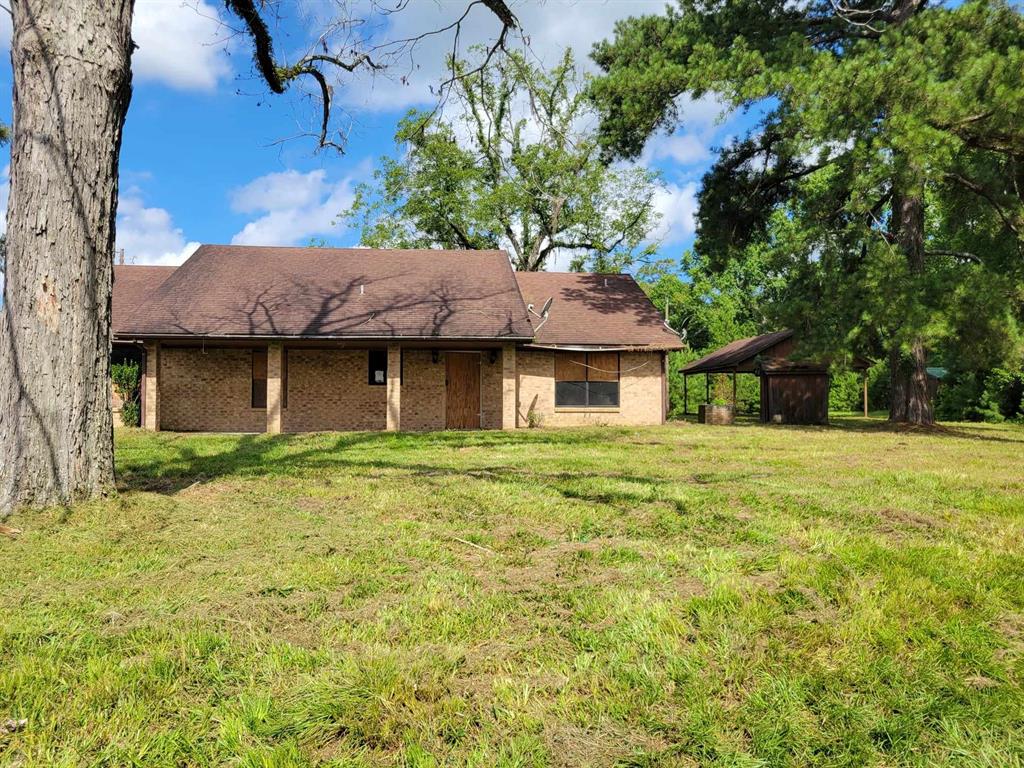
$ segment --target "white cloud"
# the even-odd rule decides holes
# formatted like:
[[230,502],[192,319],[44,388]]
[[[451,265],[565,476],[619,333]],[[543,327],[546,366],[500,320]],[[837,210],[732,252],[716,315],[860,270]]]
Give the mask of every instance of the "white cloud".
[[242,213],[263,213],[249,223],[232,238],[232,244],[269,245],[296,245],[314,236],[339,234],[334,222],[342,211],[350,207],[354,199],[354,189],[357,182],[367,172],[365,163],[359,169],[338,181],[329,180],[325,171],[321,169],[303,173],[291,170],[264,175],[233,191],[230,196],[232,209]]
[[710,157],[711,153],[708,142],[693,134],[685,133],[670,135],[656,135],[649,140],[644,152],[642,162],[649,165],[651,161],[668,159],[681,166],[689,166],[704,162]]
[[133,39],[139,47],[133,54],[133,74],[137,79],[158,81],[182,90],[214,90],[220,80],[230,77],[231,69],[225,49],[225,35],[227,31],[222,22],[218,8],[200,0],[189,2],[170,0],[136,0],[132,29]]
[[[200,0],[136,0],[132,28],[132,40],[139,46],[132,56],[132,71],[137,81],[157,81],[182,90],[213,90],[220,81],[230,76],[232,72],[225,48],[225,41],[230,31],[224,25],[218,8]],[[9,49],[11,41],[11,16],[0,12],[0,48]]]
[[124,249],[128,263],[177,265],[183,263],[198,247],[200,243],[186,241],[181,228],[175,226],[171,214],[163,208],[146,207],[141,192],[137,187],[131,187],[120,197],[117,216],[117,249]]
[[[664,12],[665,0],[596,1],[572,0],[550,0],[542,3],[530,1],[511,3],[530,45],[527,54],[547,66],[555,64],[568,44],[573,48],[578,63],[585,69],[594,69],[589,57],[590,47],[596,42],[612,36],[615,22],[626,17]],[[385,111],[400,110],[434,103],[437,95],[431,91],[444,79],[446,57],[450,54],[453,40],[450,33],[423,37],[411,52],[398,58],[395,68],[385,76],[372,76],[365,71],[354,77],[346,74],[338,89],[338,99],[348,107]],[[439,29],[455,21],[465,9],[465,5],[425,2],[407,4],[400,12],[390,14],[376,27],[375,42],[413,38],[427,31]],[[463,23],[460,38],[460,55],[467,58],[469,45],[491,42],[501,27],[494,15],[481,4],[470,10]],[[316,6],[310,3],[309,28],[321,28],[325,20],[316,16]]]
[[660,240],[664,246],[683,242],[695,233],[698,185],[694,181],[681,186],[669,183],[655,194],[655,207],[662,217],[659,229],[654,239]]

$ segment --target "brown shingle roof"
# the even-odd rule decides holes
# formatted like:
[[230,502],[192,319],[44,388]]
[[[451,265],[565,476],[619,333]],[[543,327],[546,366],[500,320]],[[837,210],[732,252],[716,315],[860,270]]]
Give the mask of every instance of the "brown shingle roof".
[[752,367],[754,359],[759,355],[793,336],[793,330],[783,330],[756,336],[736,340],[682,367],[680,371],[686,374],[728,372],[740,367]]
[[112,304],[112,329],[115,334],[119,333],[129,317],[133,315],[139,307],[148,302],[161,284],[175,271],[176,267],[170,266],[128,265],[114,265],[114,284]]
[[123,335],[146,336],[180,335],[330,338],[451,338],[530,339],[532,329],[506,253],[496,251],[390,250],[204,245],[158,287],[150,302],[133,313],[120,330]]
[[601,346],[650,347],[658,349],[683,349],[678,336],[664,326],[663,318],[640,287],[630,275],[540,272],[516,272],[516,278],[526,302],[532,304],[538,314],[549,297],[553,299],[547,321],[542,324],[538,317],[530,315],[536,331],[535,344],[557,346]]

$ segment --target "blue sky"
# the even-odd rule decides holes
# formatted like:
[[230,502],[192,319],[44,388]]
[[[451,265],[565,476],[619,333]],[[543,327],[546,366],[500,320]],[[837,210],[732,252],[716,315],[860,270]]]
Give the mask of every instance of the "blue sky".
[[[403,83],[397,77],[349,77],[336,83],[337,125],[348,129],[347,153],[314,152],[315,143],[309,138],[290,138],[307,131],[317,118],[317,105],[300,94],[271,96],[251,72],[249,48],[224,22],[232,22],[216,0],[137,0],[133,36],[140,47],[133,58],[134,92],[126,124],[121,159],[121,197],[118,216],[118,244],[135,263],[181,263],[198,243],[304,244],[314,237],[339,246],[358,244],[358,234],[331,223],[351,201],[353,185],[368,178],[379,155],[396,152],[392,139],[397,120],[410,106],[431,105],[430,87],[439,81],[445,52],[451,49],[451,36],[438,36],[421,43],[411,60],[403,57],[395,73],[408,75]],[[692,241],[696,186],[712,157],[711,148],[725,142],[736,127],[716,119],[720,110],[711,101],[685,105],[686,124],[676,135],[654,138],[641,162],[662,172],[666,184],[657,201],[665,220],[658,236],[664,257],[677,257]],[[529,38],[531,54],[552,64],[570,42],[580,62],[589,67],[587,55],[593,43],[610,35],[616,18],[661,11],[662,0],[550,0],[512,3]],[[294,58],[314,40],[338,6],[337,0],[306,0],[282,3],[284,18],[275,32],[279,58]],[[465,2],[415,0],[402,12],[377,21],[372,34],[393,39],[446,25],[466,7]],[[482,7],[471,12],[462,34],[463,47],[490,39],[497,23]],[[0,80],[10,94],[10,59],[4,55]],[[9,46],[9,19],[4,19],[0,43]],[[3,101],[1,118],[10,121],[10,98]]]

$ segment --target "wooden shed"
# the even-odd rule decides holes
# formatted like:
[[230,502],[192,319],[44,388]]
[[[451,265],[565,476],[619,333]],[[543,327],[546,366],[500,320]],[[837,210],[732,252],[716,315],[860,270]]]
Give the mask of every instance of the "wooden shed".
[[828,411],[830,380],[827,367],[811,363],[789,363],[785,361],[762,362],[757,372],[760,378],[760,416],[762,422],[776,422],[790,424],[826,424],[828,420]]
[[760,380],[760,421],[793,424],[823,424],[828,422],[829,376],[828,365],[817,361],[795,361],[790,359],[796,346],[792,330],[783,330],[749,338],[739,339],[684,366],[681,371],[684,377],[684,399],[688,389],[689,376],[705,374],[706,399],[710,399],[710,375],[715,374],[731,374],[733,378],[733,406],[736,401],[736,375],[742,373],[757,375]]

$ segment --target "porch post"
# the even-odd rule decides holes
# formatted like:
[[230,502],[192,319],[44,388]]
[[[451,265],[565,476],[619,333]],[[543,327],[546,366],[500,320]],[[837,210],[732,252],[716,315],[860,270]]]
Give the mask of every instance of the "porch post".
[[267,396],[266,419],[266,433],[271,434],[280,434],[282,430],[282,404],[283,393],[282,389],[283,355],[283,348],[281,342],[270,342],[267,349]]
[[397,344],[389,344],[387,350],[387,374],[386,431],[399,431],[401,418],[401,347]]
[[503,430],[511,430],[517,428],[517,414],[518,410],[517,393],[516,348],[514,344],[504,344],[502,351],[502,419],[501,426]]
[[144,378],[144,404],[145,412],[141,423],[146,430],[159,431],[160,427],[159,408],[159,391],[158,380],[160,343],[155,341],[145,343],[146,363]]

